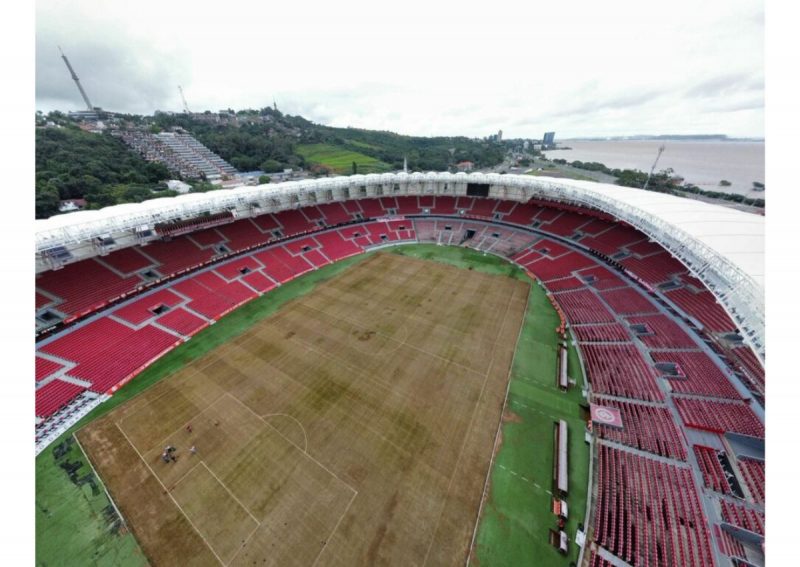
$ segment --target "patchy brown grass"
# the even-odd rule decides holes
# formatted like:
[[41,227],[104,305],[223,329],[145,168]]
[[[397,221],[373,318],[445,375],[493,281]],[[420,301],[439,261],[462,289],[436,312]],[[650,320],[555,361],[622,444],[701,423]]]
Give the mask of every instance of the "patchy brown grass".
[[[508,374],[529,286],[515,279],[472,272],[397,255],[378,254],[317,288],[244,333],[81,430],[78,436],[151,562],[156,565],[287,565],[464,564],[504,399]],[[177,447],[177,463],[163,463],[159,457],[167,444]]]

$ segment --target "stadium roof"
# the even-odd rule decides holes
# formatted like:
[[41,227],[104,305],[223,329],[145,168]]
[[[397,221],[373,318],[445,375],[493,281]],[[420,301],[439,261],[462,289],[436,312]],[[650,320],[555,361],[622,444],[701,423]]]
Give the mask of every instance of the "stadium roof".
[[583,186],[587,192],[596,192],[638,208],[685,232],[726,258],[744,272],[763,290],[764,286],[765,217],[732,208],[691,199],[677,197],[666,194],[613,185],[571,180],[571,184]]

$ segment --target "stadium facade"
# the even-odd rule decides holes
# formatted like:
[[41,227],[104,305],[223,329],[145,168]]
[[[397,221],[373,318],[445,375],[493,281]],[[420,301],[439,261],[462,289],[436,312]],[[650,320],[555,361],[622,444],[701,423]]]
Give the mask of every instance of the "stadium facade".
[[520,202],[536,199],[586,208],[608,214],[640,231],[665,248],[711,291],[740,330],[744,341],[752,347],[763,364],[765,352],[764,257],[764,217],[708,203],[608,184],[541,177],[476,173],[389,173],[307,180],[186,195],[115,206],[95,211],[83,211],[36,221],[36,273],[56,268],[65,260],[72,262],[105,253],[103,242],[113,241],[114,249],[135,245],[159,238],[154,229],[157,224],[231,212],[231,221],[308,206],[366,198],[431,195],[436,196],[474,196]]

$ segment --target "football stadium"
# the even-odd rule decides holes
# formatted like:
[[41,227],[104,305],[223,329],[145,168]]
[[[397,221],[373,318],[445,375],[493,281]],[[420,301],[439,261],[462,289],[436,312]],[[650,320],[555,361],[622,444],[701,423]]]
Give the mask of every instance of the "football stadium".
[[195,193],[54,216],[36,222],[36,354],[37,558],[65,564],[180,565],[323,565],[762,566],[764,562],[765,449],[764,217],[719,205],[610,184],[509,174],[402,172],[312,179]]

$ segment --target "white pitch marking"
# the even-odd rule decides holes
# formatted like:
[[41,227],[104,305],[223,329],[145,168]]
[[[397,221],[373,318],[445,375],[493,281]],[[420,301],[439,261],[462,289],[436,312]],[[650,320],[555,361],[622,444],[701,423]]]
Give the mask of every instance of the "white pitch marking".
[[299,450],[305,456],[327,472],[356,495],[358,491],[347,483],[334,473],[327,467],[301,448],[293,441],[284,436],[281,432],[262,417],[257,414],[250,408],[240,400],[228,392],[222,395],[228,395],[269,427],[290,444]]
[[352,496],[347,506],[334,527],[332,531],[326,540],[324,544],[312,565],[314,567],[317,563],[328,543],[332,538],[336,532],[341,522],[349,510],[349,509],[357,495],[356,491]]
[[256,523],[258,525],[262,524],[249,510],[232,492],[226,485],[207,465],[203,460],[201,463],[206,469],[217,481],[230,495],[240,506],[241,508],[245,510]]
[[133,444],[128,436],[115,421],[115,425],[138,455],[147,468],[159,484],[161,485],[165,492],[184,516],[192,527],[202,539],[212,553],[222,565],[227,565],[216,552],[205,537],[195,525],[180,505],[150,466],[139,451]]
[[287,417],[291,419],[300,426],[301,429],[304,436],[305,444],[305,448],[303,451],[304,453],[308,453],[308,437],[305,429],[301,422],[293,416],[289,414],[281,413],[275,413],[271,414],[267,414],[261,417],[263,421],[266,417],[281,416]]
[[173,491],[175,487],[181,482],[198,466],[202,463],[202,461],[198,461],[176,481],[172,484]]
[[260,528],[260,524],[254,527],[254,528],[242,544],[241,544],[239,548],[230,560],[228,565],[232,564],[234,560],[238,555],[241,551],[241,550],[245,548],[256,531]]

